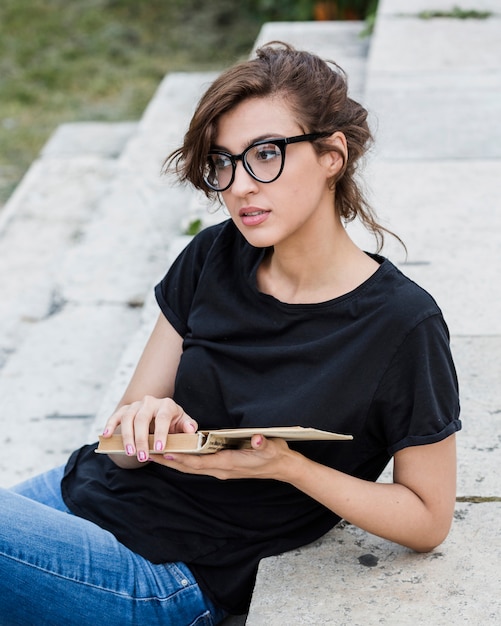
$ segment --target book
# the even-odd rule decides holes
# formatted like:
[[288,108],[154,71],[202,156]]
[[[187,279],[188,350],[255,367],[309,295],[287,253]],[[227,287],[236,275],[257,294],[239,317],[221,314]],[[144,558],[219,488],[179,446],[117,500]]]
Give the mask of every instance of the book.
[[[351,435],[340,434],[313,428],[296,426],[292,427],[275,427],[204,430],[193,433],[173,433],[168,435],[166,446],[161,452],[154,449],[153,435],[149,435],[149,454],[179,453],[202,454],[213,453],[223,449],[241,449],[250,447],[250,439],[255,434],[260,434],[266,437],[275,438],[282,438],[288,441],[344,441],[353,439]],[[95,452],[102,454],[125,454],[121,433],[110,437],[99,436],[99,444]]]

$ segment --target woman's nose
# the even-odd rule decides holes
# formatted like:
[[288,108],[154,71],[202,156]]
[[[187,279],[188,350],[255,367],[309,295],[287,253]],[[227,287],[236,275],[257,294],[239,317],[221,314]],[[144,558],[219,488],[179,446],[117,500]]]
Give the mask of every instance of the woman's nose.
[[242,161],[240,159],[236,164],[234,179],[230,189],[235,195],[244,196],[251,193],[257,189],[257,182],[249,173],[245,168]]

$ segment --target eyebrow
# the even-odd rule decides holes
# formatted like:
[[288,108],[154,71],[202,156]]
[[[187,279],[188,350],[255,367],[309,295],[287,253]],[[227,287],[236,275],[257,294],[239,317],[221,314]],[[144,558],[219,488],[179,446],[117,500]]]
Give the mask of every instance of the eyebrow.
[[[261,141],[268,140],[281,139],[285,137],[285,135],[276,134],[272,133],[266,133],[261,135],[254,138],[247,143],[246,143],[245,147],[242,152],[254,144]],[[225,147],[217,144],[211,145],[211,149],[215,149],[223,151],[231,155],[231,152]]]

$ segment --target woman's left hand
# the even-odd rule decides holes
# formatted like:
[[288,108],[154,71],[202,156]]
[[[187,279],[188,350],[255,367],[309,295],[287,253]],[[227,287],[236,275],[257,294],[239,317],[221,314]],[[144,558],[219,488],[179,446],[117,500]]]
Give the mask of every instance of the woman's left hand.
[[251,478],[285,480],[289,461],[298,454],[291,450],[283,439],[268,439],[261,435],[257,434],[251,438],[251,448],[236,450],[222,450],[216,453],[198,455],[179,453],[160,455],[151,455],[151,461],[164,466],[186,473],[212,476],[221,480]]

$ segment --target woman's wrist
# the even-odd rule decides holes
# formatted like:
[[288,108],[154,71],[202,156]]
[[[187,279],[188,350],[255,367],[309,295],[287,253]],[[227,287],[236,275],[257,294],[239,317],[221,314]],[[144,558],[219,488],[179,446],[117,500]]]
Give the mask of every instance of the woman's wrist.
[[288,449],[287,453],[280,464],[280,470],[277,479],[290,484],[296,486],[301,482],[299,478],[303,477],[308,471],[308,466],[314,462],[312,461],[300,453],[294,450]]

